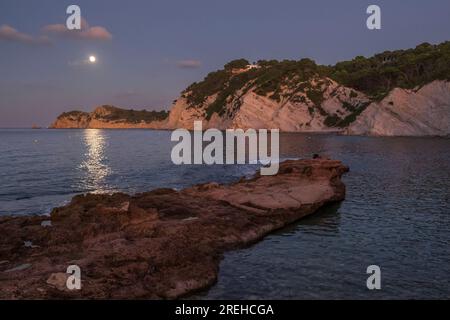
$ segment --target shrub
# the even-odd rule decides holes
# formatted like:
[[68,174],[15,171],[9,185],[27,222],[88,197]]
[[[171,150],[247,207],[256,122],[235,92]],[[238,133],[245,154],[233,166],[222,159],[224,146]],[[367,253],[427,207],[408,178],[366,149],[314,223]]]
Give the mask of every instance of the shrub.
[[238,60],[234,60],[226,64],[224,67],[225,70],[240,69],[247,67],[250,64],[248,60],[244,59],[236,59]]
[[325,118],[324,123],[327,127],[332,127],[336,126],[336,125],[341,119],[335,113],[334,115],[330,115]]

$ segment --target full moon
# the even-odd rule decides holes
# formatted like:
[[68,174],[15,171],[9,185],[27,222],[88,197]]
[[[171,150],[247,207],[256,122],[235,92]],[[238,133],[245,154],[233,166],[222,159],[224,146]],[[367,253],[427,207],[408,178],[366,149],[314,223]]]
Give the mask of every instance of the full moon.
[[95,56],[89,56],[89,62],[91,63],[95,63],[97,59],[96,58]]

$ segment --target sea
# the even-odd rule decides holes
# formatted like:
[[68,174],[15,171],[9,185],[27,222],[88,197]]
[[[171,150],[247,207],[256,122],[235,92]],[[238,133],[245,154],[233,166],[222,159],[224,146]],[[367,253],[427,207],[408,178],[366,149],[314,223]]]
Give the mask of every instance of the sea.
[[[322,208],[318,213],[273,233],[258,243],[246,248],[226,253],[220,265],[218,281],[213,287],[189,297],[197,299],[450,299],[450,138],[378,137],[356,137],[326,134],[281,133],[280,138],[280,159],[309,158],[316,154],[340,160],[351,168],[343,179],[347,187],[347,195],[345,201]],[[73,196],[83,193],[143,192],[160,187],[180,189],[198,183],[209,182],[230,183],[244,176],[252,176],[258,168],[258,164],[240,165],[174,165],[171,160],[171,151],[175,143],[170,140],[170,131],[134,130],[64,130],[0,129],[0,215],[47,215],[55,207],[67,204]],[[367,267],[377,265],[381,272],[381,290],[369,290],[367,286]]]

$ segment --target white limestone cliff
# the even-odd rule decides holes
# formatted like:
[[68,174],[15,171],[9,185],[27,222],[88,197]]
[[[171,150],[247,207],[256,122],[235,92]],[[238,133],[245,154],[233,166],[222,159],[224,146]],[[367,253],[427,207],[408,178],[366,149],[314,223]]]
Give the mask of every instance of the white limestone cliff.
[[415,90],[395,89],[379,103],[372,103],[361,114],[349,127],[345,132],[350,135],[398,136],[445,136],[450,135],[450,82],[440,81],[435,81]]

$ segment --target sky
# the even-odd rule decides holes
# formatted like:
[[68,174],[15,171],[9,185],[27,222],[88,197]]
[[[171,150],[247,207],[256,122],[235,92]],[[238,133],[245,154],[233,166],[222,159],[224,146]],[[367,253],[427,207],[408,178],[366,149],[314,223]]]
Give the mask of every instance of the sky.
[[[331,64],[360,55],[369,56],[387,50],[412,48],[423,42],[436,43],[450,40],[450,0],[389,0],[383,1],[367,0],[229,0],[225,1],[207,0],[69,0],[0,0],[0,127],[29,127],[33,124],[47,126],[62,112],[72,110],[92,111],[95,106],[109,104],[127,108],[154,110],[168,109],[183,89],[193,82],[202,80],[209,72],[219,69],[226,63],[236,58],[245,58],[252,62],[261,59],[292,59],[311,58],[321,64]],[[67,18],[66,9],[71,3],[80,6],[84,29],[75,35],[64,28]],[[367,7],[373,3],[381,7],[382,30],[370,30],[366,27]],[[91,54],[97,57],[97,63],[85,63]]]

